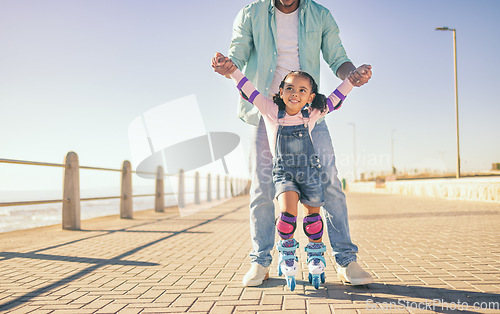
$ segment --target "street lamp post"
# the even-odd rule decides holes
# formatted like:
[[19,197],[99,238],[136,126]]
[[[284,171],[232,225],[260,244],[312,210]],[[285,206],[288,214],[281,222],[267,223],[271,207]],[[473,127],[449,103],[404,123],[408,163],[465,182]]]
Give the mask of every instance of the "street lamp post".
[[456,124],[456,132],[457,154],[456,177],[456,179],[460,178],[460,157],[459,134],[459,124],[458,101],[458,90],[457,67],[457,59],[456,36],[456,29],[451,29],[447,27],[440,27],[435,30],[442,31],[452,31],[453,33],[454,56],[454,63],[455,85],[455,102]]
[[352,125],[353,129],[353,150],[354,156],[353,160],[354,176],[354,181],[356,181],[357,173],[357,163],[356,144],[356,127],[355,123],[348,123],[348,125]]
[[394,175],[396,175],[396,169],[394,163],[394,133],[396,130],[397,129],[392,129],[391,134],[391,155],[392,173]]

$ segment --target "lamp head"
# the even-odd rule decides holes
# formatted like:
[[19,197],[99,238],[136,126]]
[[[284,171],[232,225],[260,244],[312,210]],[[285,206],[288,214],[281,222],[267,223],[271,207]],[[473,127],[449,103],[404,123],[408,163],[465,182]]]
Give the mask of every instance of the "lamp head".
[[454,31],[454,29],[451,29],[447,27],[439,27],[434,30],[443,31]]

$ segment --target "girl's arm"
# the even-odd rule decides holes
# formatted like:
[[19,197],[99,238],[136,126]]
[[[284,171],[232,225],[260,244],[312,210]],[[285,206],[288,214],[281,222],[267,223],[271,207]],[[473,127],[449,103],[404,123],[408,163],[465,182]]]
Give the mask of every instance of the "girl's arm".
[[340,108],[347,95],[352,91],[353,87],[353,86],[347,77],[327,98],[327,106],[328,110],[323,114],[325,114],[329,113]]
[[263,96],[258,92],[254,86],[244,75],[239,69],[236,69],[230,76],[235,83],[242,97],[257,107],[261,114],[265,114],[269,112],[273,107],[277,107],[273,101]]
[[232,60],[226,57],[222,54],[218,52],[212,59],[212,66],[217,73],[230,77],[235,83],[242,97],[257,107],[261,114],[266,114],[271,112],[272,108],[277,108],[273,101],[261,95],[254,86],[235,65]]

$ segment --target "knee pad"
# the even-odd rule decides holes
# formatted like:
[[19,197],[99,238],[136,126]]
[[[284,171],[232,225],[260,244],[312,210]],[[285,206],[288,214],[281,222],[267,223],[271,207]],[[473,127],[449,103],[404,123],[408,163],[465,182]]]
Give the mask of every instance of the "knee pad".
[[281,212],[279,217],[278,217],[276,221],[276,225],[278,233],[282,239],[288,239],[292,237],[296,229],[296,216],[294,216],[286,212]]
[[313,240],[317,240],[321,238],[323,234],[323,222],[321,216],[318,214],[312,214],[305,217],[304,216],[303,223],[303,227],[304,231],[308,238],[312,239]]

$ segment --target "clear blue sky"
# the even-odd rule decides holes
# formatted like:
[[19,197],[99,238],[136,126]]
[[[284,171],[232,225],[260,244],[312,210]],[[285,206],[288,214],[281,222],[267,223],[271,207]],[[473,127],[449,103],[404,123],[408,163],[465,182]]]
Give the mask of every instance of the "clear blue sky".
[[[132,120],[144,112],[171,100],[195,94],[208,131],[236,132],[247,142],[248,127],[236,118],[237,92],[230,81],[213,73],[209,61],[216,51],[227,52],[233,21],[239,9],[251,1],[243,0],[196,1],[140,0],[0,0],[0,133],[0,158],[61,162],[68,151],[77,151],[82,165],[119,168],[123,160],[130,158],[127,129]],[[355,64],[370,63],[373,67],[373,77],[369,84],[354,91],[341,110],[327,118],[338,158],[338,167],[344,177],[352,171],[353,129],[348,123],[355,123],[360,171],[390,169],[391,131],[394,136],[395,166],[402,169],[422,168],[455,169],[455,111],[454,106],[452,33],[435,31],[435,27],[446,26],[457,29],[459,90],[462,166],[464,170],[489,170],[492,162],[500,162],[500,102],[496,94],[500,81],[496,68],[500,49],[500,0],[432,0],[412,1],[390,0],[366,0],[350,1],[324,0],[319,2],[329,8],[339,25],[343,42],[349,56]],[[47,188],[62,186],[60,170],[0,165],[0,189]],[[340,81],[327,69],[322,70],[321,90],[329,93]]]

